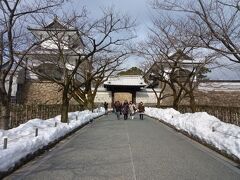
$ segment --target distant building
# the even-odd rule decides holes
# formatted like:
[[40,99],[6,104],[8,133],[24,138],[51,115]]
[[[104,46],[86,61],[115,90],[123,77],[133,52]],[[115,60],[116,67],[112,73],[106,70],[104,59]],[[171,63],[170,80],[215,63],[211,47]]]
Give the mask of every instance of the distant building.
[[[48,75],[53,76],[59,80],[62,76],[61,67],[67,68],[70,70],[75,66],[76,60],[76,56],[72,50],[81,52],[84,45],[77,30],[73,27],[67,25],[54,18],[54,20],[46,26],[42,28],[29,28],[39,42],[44,39],[46,39],[38,46],[32,49],[27,55],[25,60],[25,68],[20,69],[17,74],[18,77],[14,77],[14,81],[12,95],[13,102],[28,104],[61,104],[61,87],[57,84],[49,80]],[[155,106],[157,101],[154,93],[151,88],[154,87],[158,93],[162,87],[160,82],[154,80],[154,76],[163,65],[166,71],[170,71],[171,66],[167,63],[155,62],[144,77],[135,75],[127,76],[128,75],[111,77],[99,88],[95,98],[95,104],[101,104],[106,101],[110,104],[116,101],[133,101],[134,103],[138,103],[142,101],[145,105]],[[239,91],[240,87],[240,82],[216,82],[206,81],[199,84],[196,95],[196,100],[198,104],[207,105],[205,104],[222,105],[226,104],[238,106],[240,101]],[[181,65],[186,70],[176,72],[182,79],[186,75],[193,66],[201,63],[201,60],[195,60],[179,51],[171,55],[171,60],[178,59]],[[47,38],[56,31],[62,35],[63,42],[59,42],[59,44],[67,55],[69,59],[65,64],[58,65],[56,54],[54,52],[58,47],[53,43],[57,39]],[[171,105],[171,97],[163,101],[163,105]],[[83,74],[89,65],[89,63],[81,64]],[[30,65],[33,68],[34,72],[28,69]],[[81,77],[77,77],[79,81],[81,81]],[[146,79],[150,80],[147,83]],[[170,90],[168,87],[166,91]],[[70,103],[77,103],[73,101]]]
[[[28,28],[40,44],[29,51],[26,56],[24,63],[25,68],[20,69],[18,73],[18,81],[17,103],[37,104],[35,103],[44,104],[61,104],[61,87],[57,84],[50,80],[53,78],[59,81],[62,77],[63,73],[62,69],[65,68],[72,70],[76,63],[78,56],[76,52],[82,51],[83,43],[80,36],[78,30],[73,27],[63,23],[59,21],[57,17],[55,17],[52,22],[44,27],[38,28]],[[65,59],[63,62],[59,62],[59,48],[61,50]]]
[[124,102],[125,100],[134,102],[135,103],[144,102],[142,103],[150,105],[154,105],[156,104],[156,100],[154,92],[151,89],[147,88],[147,84],[144,81],[143,77],[138,75],[122,75],[124,76],[119,76],[111,77],[104,83],[103,87],[98,90],[97,95],[94,102],[98,103],[106,101],[110,103],[112,103],[116,101]]
[[[43,41],[39,46],[35,47],[26,55],[25,62],[26,68],[19,69],[17,84],[18,87],[16,95],[18,103],[31,104],[61,104],[61,87],[57,84],[49,80],[49,76],[59,79],[62,77],[61,66],[64,66],[70,70],[75,64],[75,54],[70,50],[81,51],[83,45],[78,31],[73,27],[66,25],[58,20],[56,17],[54,20],[43,28],[29,28],[29,29],[39,42]],[[141,76],[116,76],[114,77],[110,77],[98,90],[95,100],[95,104],[101,104],[106,101],[110,104],[118,100],[122,102],[125,100],[132,101],[136,103],[142,102],[150,104],[155,104],[154,92],[146,88],[147,85]],[[59,46],[65,51],[63,52],[69,56],[68,63],[64,64],[59,64],[57,61],[58,47],[55,41],[57,41]],[[84,67],[90,65],[86,63],[81,66],[83,74],[87,68]],[[56,32],[62,37],[59,38],[54,36]],[[81,81],[81,77],[77,77],[79,81]],[[29,67],[31,67],[33,71],[31,71]]]
[[104,87],[111,95],[111,101],[113,102],[117,101],[124,102],[125,100],[135,102],[133,103],[138,103],[142,101],[143,103],[148,104],[154,104],[156,103],[155,96],[151,89],[146,89],[147,85],[142,77],[143,76],[133,75],[126,75],[122,76],[111,77],[104,83]]

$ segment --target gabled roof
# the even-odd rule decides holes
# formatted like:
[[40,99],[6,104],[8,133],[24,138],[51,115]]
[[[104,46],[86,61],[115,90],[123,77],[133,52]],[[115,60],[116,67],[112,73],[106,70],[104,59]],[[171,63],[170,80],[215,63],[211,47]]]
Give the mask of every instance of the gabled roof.
[[44,28],[47,29],[52,29],[56,30],[57,29],[72,30],[77,30],[72,26],[70,26],[60,21],[59,20],[57,16],[55,16],[52,22],[45,26]]
[[[171,62],[175,60],[179,60],[178,62],[182,64],[183,65],[192,65],[203,64],[202,59],[198,58],[199,59],[194,59],[191,57],[187,55],[187,54],[180,50],[176,50],[178,51],[174,53],[170,53],[168,56],[169,58],[168,60],[162,61],[155,61],[147,71],[144,76],[144,77],[151,72],[155,68],[160,68],[160,66],[165,64],[167,65]],[[169,62],[168,61],[169,59]]]
[[193,60],[193,58],[189,56],[181,50],[176,50],[178,51],[174,53],[169,55],[169,59],[171,59],[175,60],[179,58],[181,60]]
[[[77,28],[74,27],[68,24],[61,22],[56,16],[50,23],[43,27],[34,28],[30,28],[29,26],[28,30],[30,30],[35,37],[42,40],[42,36],[44,36],[44,38],[46,38],[44,42],[41,43],[41,45],[39,45],[39,49],[42,50],[42,48],[49,49],[57,49],[56,47],[56,43],[55,43],[50,39],[47,38],[49,37],[45,37],[47,33],[47,36],[57,36],[57,33],[60,33],[61,39],[62,37],[61,33],[63,32],[65,37],[67,38],[63,39],[63,48],[67,50],[69,47],[65,46],[65,39],[72,37],[76,39],[71,39],[71,45],[72,50],[74,48],[76,52],[80,46],[81,50],[84,46],[84,43],[81,37],[80,33]],[[53,34],[50,33],[54,32],[53,33]]]
[[52,22],[51,22],[45,26],[44,27],[36,28],[28,28],[29,30],[34,31],[41,31],[52,30],[57,31],[55,30],[73,31],[77,31],[77,29],[70,25],[60,21],[57,16],[55,16]]
[[57,17],[55,17],[52,22],[44,27],[46,29],[67,29],[67,27],[66,27],[61,23],[59,21]]

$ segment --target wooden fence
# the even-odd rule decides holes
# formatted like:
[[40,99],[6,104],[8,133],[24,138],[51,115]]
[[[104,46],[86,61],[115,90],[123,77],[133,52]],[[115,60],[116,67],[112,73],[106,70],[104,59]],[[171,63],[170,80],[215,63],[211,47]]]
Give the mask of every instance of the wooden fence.
[[[207,113],[216,117],[222,121],[228,123],[234,124],[240,126],[240,107],[236,107],[218,106],[210,106],[198,105],[196,109],[196,112],[207,112]],[[179,111],[182,113],[192,112],[189,106],[188,106],[183,105],[179,107]],[[164,106],[161,108],[168,108],[171,106]]]
[[[10,120],[10,124],[9,124],[11,128],[17,127],[19,125],[31,119],[38,118],[43,119],[47,119],[52,118],[56,116],[61,114],[61,105],[19,105],[13,104],[12,106],[11,104]],[[69,108],[69,112],[71,112],[83,110],[84,109],[80,106],[78,105],[70,105]]]
[[[11,128],[16,127],[20,124],[25,123],[27,120],[37,118],[44,119],[48,119],[56,116],[60,114],[61,114],[61,105],[17,105],[13,104],[11,108],[10,121],[10,126]],[[235,107],[213,106],[208,106],[198,105],[197,108],[197,112],[207,112],[207,113],[216,117],[222,121],[225,122],[234,124],[240,126],[240,107]],[[77,105],[70,105],[69,110],[69,112],[79,111],[84,109],[81,106]],[[180,112],[183,113],[191,112],[190,107],[188,106],[180,106],[179,109]],[[169,108],[172,106],[163,106],[160,108]]]

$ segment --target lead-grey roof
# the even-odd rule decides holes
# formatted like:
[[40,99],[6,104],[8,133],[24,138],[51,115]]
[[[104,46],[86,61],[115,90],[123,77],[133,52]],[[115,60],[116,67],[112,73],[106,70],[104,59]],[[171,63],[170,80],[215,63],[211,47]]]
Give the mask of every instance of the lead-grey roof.
[[143,76],[131,75],[127,75],[123,76],[119,76],[111,77],[104,83],[104,85],[121,86],[139,86],[143,87],[147,85],[144,81],[145,80],[141,77]]

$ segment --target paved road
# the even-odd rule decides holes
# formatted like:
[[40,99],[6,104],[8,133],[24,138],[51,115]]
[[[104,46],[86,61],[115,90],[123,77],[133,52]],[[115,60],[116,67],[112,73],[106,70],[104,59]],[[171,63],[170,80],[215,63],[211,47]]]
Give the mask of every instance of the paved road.
[[205,180],[217,180],[240,179],[240,169],[236,167],[237,165],[197,143],[180,134],[160,123],[152,119],[147,117],[142,121],[137,118],[133,120],[117,120],[113,114],[111,114],[100,118],[90,125],[79,131],[72,136],[60,143],[50,151],[24,166],[6,179],[58,179],[104,180],[108,179],[115,180],[166,180],[170,179],[175,180],[179,179],[190,180],[196,179]]

